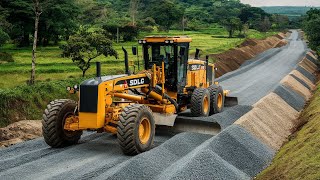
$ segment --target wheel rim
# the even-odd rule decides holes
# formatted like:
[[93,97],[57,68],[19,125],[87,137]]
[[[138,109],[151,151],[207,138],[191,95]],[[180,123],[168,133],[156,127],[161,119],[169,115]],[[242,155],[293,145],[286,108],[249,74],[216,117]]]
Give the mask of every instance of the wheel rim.
[[223,104],[223,97],[221,93],[219,93],[218,96],[217,101],[217,105],[219,109],[221,109]]
[[148,118],[144,117],[141,121],[139,127],[139,139],[142,144],[146,144],[148,141],[150,137],[151,131],[151,126],[150,122]]
[[203,109],[205,114],[208,113],[209,109],[209,100],[208,96],[205,96],[204,99],[203,105]]

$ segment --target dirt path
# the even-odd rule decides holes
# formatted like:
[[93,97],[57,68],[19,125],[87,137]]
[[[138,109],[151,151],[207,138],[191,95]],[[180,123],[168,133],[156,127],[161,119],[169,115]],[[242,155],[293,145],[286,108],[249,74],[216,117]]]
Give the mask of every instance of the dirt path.
[[[107,134],[97,134],[85,133],[79,145],[61,149],[50,149],[41,138],[23,143],[4,149],[0,150],[0,179],[86,179],[90,178],[105,179],[180,179],[200,178],[209,179],[215,178],[230,179],[249,179],[264,165],[266,157],[271,158],[273,151],[255,140],[251,135],[236,126],[232,125],[226,130],[214,137],[207,135],[192,133],[183,133],[173,136],[169,134],[157,134],[155,148],[147,152],[134,157],[124,156],[117,144],[115,137]],[[245,66],[234,73],[239,73],[235,76],[228,74],[220,79],[223,86],[232,91],[234,95],[239,97],[241,105],[251,105],[273,90],[280,80],[294,68],[306,50],[305,45],[300,39],[297,32],[293,31],[289,45],[280,49],[272,57],[262,56],[258,61]],[[249,154],[244,153],[247,149],[251,150]],[[237,152],[237,158],[231,154]],[[201,163],[200,167],[195,163]]]

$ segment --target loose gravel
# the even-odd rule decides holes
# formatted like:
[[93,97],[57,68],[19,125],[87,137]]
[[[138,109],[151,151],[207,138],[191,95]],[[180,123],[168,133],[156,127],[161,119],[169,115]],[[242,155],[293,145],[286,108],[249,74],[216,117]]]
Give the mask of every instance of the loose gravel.
[[311,73],[307,71],[307,70],[300,66],[299,66],[295,69],[298,71],[306,77],[313,83],[316,83],[316,79],[315,75],[314,75]]
[[214,137],[208,140],[200,146],[195,149],[189,154],[165,169],[157,179],[235,179],[249,179],[258,173],[269,164],[274,154],[274,151],[259,141],[244,129],[236,125],[232,125]]
[[299,112],[297,111],[288,104],[279,96],[274,93],[270,93],[270,94],[263,98],[253,106],[255,107],[248,113],[235,122],[249,131],[256,137],[275,150],[278,150],[286,139],[300,124],[298,121]]
[[296,110],[299,111],[300,111],[304,108],[306,101],[303,96],[302,96],[296,92],[287,87],[283,85],[279,85],[273,92],[280,96],[280,97],[292,107]]
[[285,77],[280,83],[289,88],[293,90],[299,94],[304,97],[305,100],[308,100],[312,95],[308,88],[307,88],[300,83],[296,79],[289,75]]
[[293,74],[291,74],[289,75],[301,84],[310,91],[313,89],[303,80],[299,78],[295,75]]
[[308,52],[306,56],[306,58],[312,62],[319,67],[320,67],[320,63],[318,59],[310,52]]
[[152,151],[149,151],[143,154],[138,155],[123,163],[99,175],[96,179],[126,179],[128,176],[132,179],[153,179],[162,172],[169,166],[190,153],[194,149],[213,136],[195,133],[181,133],[168,140],[158,147]]
[[315,84],[313,83],[306,77],[298,71],[296,70],[294,70],[290,73],[291,75],[296,77],[302,81],[307,84],[308,88],[309,86],[311,91],[312,90],[315,89]]

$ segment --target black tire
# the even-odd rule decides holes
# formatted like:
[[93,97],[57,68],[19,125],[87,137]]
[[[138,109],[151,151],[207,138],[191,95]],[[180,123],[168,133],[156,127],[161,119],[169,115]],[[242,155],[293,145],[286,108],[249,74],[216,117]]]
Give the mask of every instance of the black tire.
[[[192,95],[191,100],[191,112],[193,116],[198,116],[196,117],[204,116],[208,116],[210,112],[210,94],[208,90],[204,88],[199,88],[195,89]],[[208,102],[205,102],[206,101]]]
[[[133,104],[125,107],[119,117],[118,125],[117,130],[117,136],[118,142],[124,154],[129,155],[135,155],[147,151],[152,148],[153,143],[155,134],[155,125],[154,118],[152,112],[149,107],[141,104]],[[140,124],[145,123],[149,123],[149,133],[143,133],[144,137],[139,137],[139,130]],[[146,127],[142,129],[147,129]]]
[[[222,112],[224,107],[224,99],[223,88],[220,86],[213,84],[208,89],[210,93],[211,106],[210,107],[210,115]],[[223,98],[221,99],[219,101],[219,98]],[[221,101],[223,102],[218,102]]]
[[45,142],[50,146],[54,148],[58,148],[63,147],[70,145],[76,144],[79,140],[81,138],[82,132],[83,131],[68,131],[64,130],[64,123],[66,118],[71,115],[74,115],[74,111],[77,105],[75,101],[67,99],[58,99],[60,100],[55,100],[49,103],[46,108],[43,115],[42,125],[43,135]]

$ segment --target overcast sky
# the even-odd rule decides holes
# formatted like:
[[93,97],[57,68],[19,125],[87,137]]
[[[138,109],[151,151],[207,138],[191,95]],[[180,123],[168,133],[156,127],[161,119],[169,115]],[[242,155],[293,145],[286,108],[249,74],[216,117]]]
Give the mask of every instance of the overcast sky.
[[289,6],[313,6],[320,7],[320,0],[241,0],[241,2],[245,4],[249,4],[253,6]]

